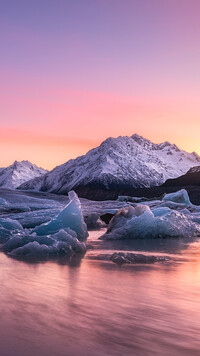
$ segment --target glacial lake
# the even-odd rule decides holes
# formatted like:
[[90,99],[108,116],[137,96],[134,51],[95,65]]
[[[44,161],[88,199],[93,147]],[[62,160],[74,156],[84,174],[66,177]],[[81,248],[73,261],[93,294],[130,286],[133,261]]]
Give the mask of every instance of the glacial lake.
[[[10,258],[0,252],[0,284],[1,288],[0,297],[0,356],[73,356],[82,355],[86,356],[119,355],[150,356],[154,355],[163,356],[176,355],[185,356],[200,355],[200,239],[153,239],[140,241],[122,242],[102,242],[97,239],[103,233],[99,231],[92,231],[88,240],[93,248],[88,251],[83,259],[76,258],[69,264],[64,261],[37,263],[27,263]],[[152,255],[171,256],[172,260],[162,263],[126,265],[119,266],[110,261],[101,260],[101,256],[105,253],[111,253],[115,250],[130,250]]]

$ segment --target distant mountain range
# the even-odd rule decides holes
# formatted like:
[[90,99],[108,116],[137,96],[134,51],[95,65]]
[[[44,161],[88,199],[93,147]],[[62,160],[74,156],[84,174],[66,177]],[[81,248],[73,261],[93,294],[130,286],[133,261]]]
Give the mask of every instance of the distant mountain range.
[[200,166],[200,157],[195,153],[188,153],[179,149],[176,145],[166,142],[159,144],[155,144],[148,140],[136,134],[130,137],[125,136],[121,136],[117,138],[108,138],[98,147],[91,150],[86,154],[75,159],[69,161],[55,168],[51,171],[38,177],[25,182],[19,186],[19,189],[30,190],[47,191],[60,194],[66,194],[69,190],[74,189],[77,191],[82,191],[90,189],[95,190],[116,190],[158,186],[164,183],[167,179],[179,177],[187,172],[191,167]]
[[22,162],[15,161],[13,164],[6,168],[0,168],[0,187],[3,188],[7,188],[12,189],[16,188],[23,183],[32,179],[43,175],[48,172],[47,170],[40,168],[33,164],[28,161],[20,161]]

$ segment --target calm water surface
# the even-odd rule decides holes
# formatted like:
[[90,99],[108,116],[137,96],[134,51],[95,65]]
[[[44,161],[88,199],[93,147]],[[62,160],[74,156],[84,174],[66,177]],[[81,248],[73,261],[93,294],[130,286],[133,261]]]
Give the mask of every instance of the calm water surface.
[[[200,242],[175,239],[168,240],[135,241],[130,244],[110,243],[94,242],[95,238],[99,233],[94,233],[90,235],[96,250],[90,250],[82,261],[76,261],[71,266],[61,263],[49,262],[37,264],[29,264],[11,259],[0,252],[0,356],[38,356],[85,355],[89,356],[104,355],[161,355],[200,355]],[[150,265],[124,265],[120,267],[111,262],[89,259],[96,254],[111,251],[112,248],[142,251],[152,254],[166,254],[173,256],[174,262]]]

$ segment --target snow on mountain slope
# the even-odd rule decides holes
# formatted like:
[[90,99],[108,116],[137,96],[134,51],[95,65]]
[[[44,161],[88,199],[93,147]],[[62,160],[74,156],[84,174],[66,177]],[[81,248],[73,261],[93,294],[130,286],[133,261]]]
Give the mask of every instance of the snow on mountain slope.
[[177,186],[181,187],[188,186],[200,186],[200,166],[195,166],[197,167],[193,167],[185,174],[173,179],[168,179],[163,185],[163,186],[168,187]]
[[48,172],[48,171],[38,167],[28,161],[20,161],[22,162],[15,161],[13,164],[6,168],[0,168],[0,187],[4,188],[8,188],[11,189],[16,188],[23,183],[32,179],[36,177],[41,176]]
[[200,166],[195,166],[197,167],[192,167],[187,173],[191,174],[192,173],[200,173]]
[[162,184],[166,179],[177,177],[187,172],[191,167],[200,165],[200,157],[195,153],[188,153],[167,142],[156,144],[136,134],[130,137],[122,136],[115,138],[108,138],[98,147],[91,150],[85,155],[69,161],[55,168],[51,171],[43,176],[32,180],[21,185],[18,189],[28,189],[46,191],[65,194],[70,190],[80,186],[94,186],[108,189],[112,189],[117,187],[132,188],[156,186]]

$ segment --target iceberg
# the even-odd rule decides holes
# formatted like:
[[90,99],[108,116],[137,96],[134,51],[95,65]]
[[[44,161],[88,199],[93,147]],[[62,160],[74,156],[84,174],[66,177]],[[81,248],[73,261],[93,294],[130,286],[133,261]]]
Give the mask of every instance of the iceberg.
[[134,207],[121,208],[111,220],[108,226],[107,231],[100,239],[124,239],[147,238],[170,237],[190,237],[196,235],[200,235],[200,225],[192,220],[192,215],[182,213],[182,212],[174,210],[167,210],[163,208],[158,210],[155,217],[153,213],[148,206],[144,205],[138,205]]
[[84,241],[88,236],[87,226],[84,220],[82,212],[81,205],[79,199],[77,195],[74,191],[70,191],[68,194],[70,201],[64,209],[55,217],[48,222],[36,227],[33,231],[38,235],[46,235],[53,234],[57,232],[61,229],[69,228],[74,231],[75,231],[79,240]]
[[21,224],[18,221],[10,219],[11,218],[0,218],[0,243],[4,243],[7,239],[9,239],[12,234],[17,232],[23,230],[23,228]]
[[165,194],[162,200],[165,201],[170,201],[176,203],[188,205],[192,205],[191,204],[187,191],[184,189],[182,189],[174,193]]
[[55,208],[50,209],[32,210],[34,211],[25,212],[11,213],[10,212],[9,217],[14,220],[17,219],[23,227],[24,228],[35,228],[35,227],[47,222],[48,222],[57,215],[59,214],[63,207],[59,209],[53,209]]
[[8,203],[4,198],[0,197],[0,207],[1,207],[4,206],[2,207],[8,206]]
[[22,230],[23,228],[21,224],[16,220],[13,220],[9,218],[0,218],[0,226],[10,231],[15,230]]
[[93,212],[84,216],[84,220],[86,224],[88,229],[99,229],[103,227],[105,227],[105,223],[101,220],[100,215],[97,213]]
[[[82,199],[82,208],[78,197],[74,191],[69,192],[69,199],[66,197],[53,197],[49,194],[45,194],[44,199],[42,192],[37,198],[33,196],[24,196],[22,192],[2,192],[2,199],[5,199],[6,208],[2,210],[2,214],[0,218],[0,243],[3,251],[11,256],[28,259],[29,257],[43,259],[65,256],[69,257],[79,253],[83,253],[86,249],[85,241],[88,235],[87,228],[97,229],[107,226],[107,232],[100,238],[105,239],[145,239],[163,237],[183,237],[200,236],[200,206],[191,205],[187,192],[183,189],[175,193],[166,194],[163,199],[157,200],[134,202],[105,201],[97,202]],[[116,262],[125,259],[131,256],[116,256]]]
[[148,199],[144,197],[140,197],[124,196],[118,196],[117,201],[122,202],[126,202],[139,203],[145,201],[149,200]]
[[70,257],[76,253],[86,252],[86,246],[84,242],[80,242],[77,238],[75,233],[69,229],[68,231],[62,230],[55,234],[51,236],[38,236],[35,234],[29,235],[29,233],[27,232],[13,236],[8,242],[4,244],[4,252],[5,252],[14,257],[37,258],[56,257],[64,255]]
[[115,263],[119,265],[121,265],[125,263],[128,264],[152,264],[158,262],[165,262],[169,261],[169,257],[163,256],[145,255],[137,253],[138,254],[134,253],[127,252],[129,253],[119,252],[115,252],[110,256],[110,260]]
[[0,232],[2,247],[3,251],[13,257],[28,258],[40,259],[43,258],[50,258],[62,256],[70,257],[77,253],[84,253],[86,250],[86,245],[83,241],[87,238],[88,234],[86,225],[83,218],[81,206],[76,193],[70,191],[69,195],[70,201],[65,208],[49,221],[38,226],[33,229],[24,229],[18,221],[7,218],[0,218]]
[[154,215],[154,217],[161,216],[162,216],[171,212],[172,210],[170,208],[166,207],[156,207],[152,209],[152,211]]

